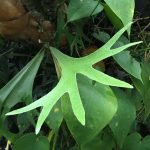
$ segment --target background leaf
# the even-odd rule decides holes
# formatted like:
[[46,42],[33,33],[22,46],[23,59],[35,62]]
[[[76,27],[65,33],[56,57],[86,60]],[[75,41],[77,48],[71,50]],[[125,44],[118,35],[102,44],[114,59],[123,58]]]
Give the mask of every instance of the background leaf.
[[[136,78],[142,81],[141,74],[141,64],[137,61],[131,56],[130,51],[124,51],[114,56],[113,57],[118,64],[125,70],[130,74]],[[130,43],[130,41],[124,36],[122,36],[119,40],[114,46],[115,47],[119,47],[124,45],[128,43]]]
[[103,10],[103,6],[97,1],[91,0],[70,0],[70,1],[67,12],[67,16],[68,22],[74,21],[85,17],[90,17],[88,16],[93,15],[97,14]]
[[149,150],[150,148],[149,144],[150,142],[150,136],[146,136],[146,137],[142,139],[141,135],[137,133],[134,133],[132,134],[127,137],[123,147],[122,150]]
[[114,142],[112,136],[111,136],[106,132],[104,133],[103,133],[94,138],[93,140],[86,144],[81,146],[81,150],[112,150],[113,146],[114,146]]
[[118,109],[116,113],[111,121],[109,125],[112,130],[117,142],[121,148],[122,146],[122,145],[131,127],[131,126],[133,123],[136,117],[136,110],[134,106],[131,102],[129,97],[127,97],[126,93],[121,90],[120,90],[116,88],[114,89],[113,90],[113,91],[118,101]]
[[49,143],[47,138],[43,136],[38,136],[32,133],[28,134],[27,134],[18,139],[14,144],[13,149],[14,150],[49,150],[50,146],[49,148]]
[[150,113],[150,63],[146,63],[148,64],[143,64],[142,67],[142,79],[144,86],[141,92],[142,92],[144,104],[145,110],[145,114],[147,118]]
[[[117,1],[113,0],[104,0],[106,3],[117,16],[122,22],[124,26],[130,22],[132,22],[133,17],[134,13],[134,6],[135,8],[134,0],[121,0]],[[128,30],[128,34],[130,35],[130,27]]]
[[[22,70],[5,85],[0,91],[0,110],[1,114],[0,119],[0,133],[7,138],[11,140],[15,139],[14,138],[14,134],[12,134],[6,126],[5,121],[5,117],[6,119],[5,113],[9,111],[13,106],[20,102],[24,102],[27,104],[32,102],[32,90],[34,79],[40,64],[44,55],[44,52],[39,52]],[[26,129],[24,129],[22,128],[21,132]],[[32,118],[31,115],[30,117]],[[29,117],[29,114],[28,115]]]
[[50,129],[51,128],[52,129],[57,133],[62,122],[63,118],[62,110],[61,109],[61,105],[60,101],[58,101],[53,108],[48,116],[46,120],[46,122]]
[[1,89],[0,90],[0,111],[3,105],[4,108],[3,113],[4,114],[10,110],[10,108],[11,108],[19,102],[24,102],[28,103],[32,102],[32,93],[33,83],[37,72],[40,64],[44,55],[44,52],[39,52],[22,70],[14,77]]

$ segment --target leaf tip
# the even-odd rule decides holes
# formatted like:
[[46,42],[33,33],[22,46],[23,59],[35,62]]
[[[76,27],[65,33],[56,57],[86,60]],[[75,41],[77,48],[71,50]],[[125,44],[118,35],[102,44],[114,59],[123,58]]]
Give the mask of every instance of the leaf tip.
[[37,135],[39,133],[40,129],[39,127],[36,127],[35,134]]
[[13,111],[9,112],[4,115],[7,116],[15,115],[13,112]]
[[134,87],[133,86],[129,84],[128,88],[133,89]]
[[6,113],[5,116],[7,116],[11,115],[10,112],[8,113]]
[[81,116],[81,119],[80,117],[79,121],[83,126],[85,126],[85,111]]

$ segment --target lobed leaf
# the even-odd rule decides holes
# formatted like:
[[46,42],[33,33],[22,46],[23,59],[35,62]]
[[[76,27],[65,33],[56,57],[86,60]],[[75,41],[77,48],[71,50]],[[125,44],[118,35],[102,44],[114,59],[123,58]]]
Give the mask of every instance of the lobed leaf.
[[114,55],[120,52],[129,47],[141,43],[139,42],[131,43],[126,45],[112,50],[110,49],[116,42],[123,33],[131,24],[132,23],[129,23],[115,35],[101,48],[98,49],[98,50],[91,54],[82,58],[73,58],[64,54],[55,48],[51,47],[50,48],[52,54],[54,58],[57,62],[60,67],[61,73],[61,77],[59,82],[55,88],[46,95],[35,102],[24,108],[19,109],[14,111],[7,114],[8,115],[16,114],[31,110],[33,106],[37,105],[37,107],[41,106],[44,108],[43,109],[39,117],[36,128],[36,133],[38,133],[39,132],[41,127],[52,108],[57,102],[59,99],[61,97],[66,93],[70,94],[69,95],[72,109],[75,116],[82,125],[86,124],[85,116],[85,112],[81,100],[76,81],[76,75],[78,74],[82,74],[90,78],[91,79],[103,84],[114,86],[124,87],[128,88],[132,88],[132,86],[127,83],[123,81],[118,80],[108,76],[103,73],[92,68],[92,65],[101,60]]

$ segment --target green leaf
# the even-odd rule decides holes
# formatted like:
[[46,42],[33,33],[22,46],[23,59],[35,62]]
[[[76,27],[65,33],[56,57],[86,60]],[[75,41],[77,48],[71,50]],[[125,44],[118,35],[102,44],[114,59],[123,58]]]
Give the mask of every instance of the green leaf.
[[[128,23],[132,21],[134,13],[134,10],[135,4],[134,0],[122,0],[116,1],[118,0],[114,1],[116,0],[104,0],[106,3],[116,15],[122,22],[124,26],[128,24]],[[128,33],[130,36],[130,26],[128,29]]]
[[150,113],[150,63],[146,63],[148,64],[143,64],[142,67],[142,79],[144,87],[143,85],[143,89],[141,86],[140,89],[141,87],[141,91],[143,98],[145,110],[145,114],[147,118]]
[[141,76],[141,67],[139,62],[137,61],[131,56],[129,51],[124,51],[118,54],[113,57],[115,60],[123,69],[136,78],[142,81]]
[[141,70],[142,69],[141,73],[142,79],[142,83],[141,81],[134,78],[132,78],[132,80],[139,93],[141,94],[143,102],[144,102],[145,114],[145,119],[149,116],[150,112],[150,63],[146,63],[148,64],[142,64]]
[[106,134],[107,135],[103,134],[105,135],[102,134],[101,136],[99,135],[93,139],[93,140],[86,144],[81,146],[81,150],[112,150],[113,146],[114,146],[114,142],[112,137],[111,136]]
[[46,120],[46,122],[49,127],[50,128],[54,130],[55,132],[56,133],[57,133],[61,124],[63,120],[63,116],[61,108],[61,104],[59,100],[54,106],[52,110],[48,116]]
[[123,33],[130,25],[131,23],[122,28],[118,33],[117,33],[103,46],[93,53],[87,56],[80,58],[73,58],[64,54],[55,48],[51,47],[50,48],[52,54],[56,64],[60,67],[61,73],[61,77],[59,82],[54,89],[44,96],[38,100],[31,104],[27,106],[11,112],[6,115],[11,115],[23,113],[34,109],[38,107],[43,107],[36,126],[36,133],[38,133],[39,132],[42,125],[49,114],[51,110],[58,100],[66,93],[70,94],[69,95],[72,109],[75,116],[79,121],[82,125],[85,125],[85,112],[83,106],[78,89],[76,78],[76,75],[79,74],[85,75],[91,79],[103,84],[113,86],[124,87],[129,88],[133,88],[131,85],[123,81],[118,80],[105,74],[104,73],[93,68],[92,66],[99,61],[114,55],[122,51],[127,48],[140,43],[142,42],[136,42],[132,43],[119,47],[115,49],[111,49],[111,48],[116,42]]
[[[29,116],[29,115],[27,112],[26,114],[22,114],[18,116],[17,117],[17,122],[18,128],[20,133],[22,133],[26,130],[27,130],[30,125]],[[32,118],[31,117],[31,119],[32,119]]]
[[122,150],[149,150],[150,148],[150,143],[149,145],[150,141],[150,136],[146,136],[146,137],[142,139],[140,134],[138,133],[134,133],[132,134],[127,137],[123,147]]
[[100,31],[99,30],[97,34],[96,31],[94,34],[93,32],[93,37],[100,41],[104,43],[108,42],[110,38],[110,35],[108,33]]
[[7,112],[15,105],[20,102],[24,102],[27,103],[27,104],[32,102],[32,91],[34,79],[36,75],[38,69],[44,55],[44,51],[43,53],[42,51],[38,53],[25,67],[14,77],[1,89],[0,90],[0,110],[1,112],[1,108],[4,107],[3,114]]
[[70,0],[70,1],[67,12],[67,18],[68,22],[70,22],[83,18],[88,17],[92,15],[96,15],[97,14],[103,10],[103,6],[97,1],[91,0]]
[[90,80],[86,77],[82,76],[78,76],[77,81],[78,79],[78,85],[80,94],[82,101],[86,114],[85,118],[86,122],[85,126],[82,126],[79,121],[75,118],[74,114],[71,108],[71,103],[70,103],[68,95],[65,95],[62,99],[62,109],[64,116],[64,118],[71,133],[79,145],[84,144],[88,142],[94,138],[110,121],[114,115],[117,109],[117,102],[116,98],[111,89],[109,86],[101,85],[103,84],[95,83],[93,86],[92,80]]
[[49,150],[50,146],[49,148],[49,143],[47,138],[43,136],[38,136],[32,133],[28,134],[27,134],[23,136],[17,140],[16,141],[14,144],[13,149],[14,150]]
[[[115,60],[123,69],[136,78],[142,81],[141,74],[141,66],[139,62],[134,59],[131,55],[129,51],[124,51],[112,57],[115,59]],[[119,47],[124,45],[130,42],[129,41],[125,36],[122,36],[118,42],[113,46],[118,47]]]
[[128,98],[124,91],[117,89],[113,89],[114,93],[117,98],[118,102],[118,109],[115,115],[109,125],[113,132],[117,142],[121,148],[122,146],[122,145],[131,127],[131,126],[133,123],[136,117],[136,111],[134,106],[131,102],[129,96]]

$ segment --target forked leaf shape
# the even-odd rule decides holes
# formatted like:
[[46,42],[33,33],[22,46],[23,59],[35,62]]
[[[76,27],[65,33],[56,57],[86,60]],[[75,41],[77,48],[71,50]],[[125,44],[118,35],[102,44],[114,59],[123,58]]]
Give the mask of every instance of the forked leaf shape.
[[20,114],[34,109],[38,107],[43,107],[43,108],[38,119],[36,127],[36,134],[38,134],[40,130],[42,125],[53,107],[60,98],[66,93],[68,93],[70,98],[71,103],[73,112],[78,120],[82,125],[85,125],[85,112],[83,107],[78,89],[76,78],[77,73],[78,74],[82,74],[90,78],[91,79],[103,84],[113,86],[129,88],[133,87],[129,84],[109,76],[93,68],[92,65],[98,62],[99,61],[114,55],[122,51],[127,48],[140,43],[142,42],[136,42],[125,45],[115,49],[111,49],[111,48],[128,27],[130,27],[131,23],[122,28],[118,33],[117,33],[103,46],[93,53],[87,56],[80,58],[73,58],[64,54],[55,48],[51,47],[50,48],[52,54],[54,58],[58,63],[61,69],[61,76],[60,80],[54,89],[51,91],[49,93],[33,103],[25,107],[15,110],[11,112],[7,113],[7,115],[11,115]]

